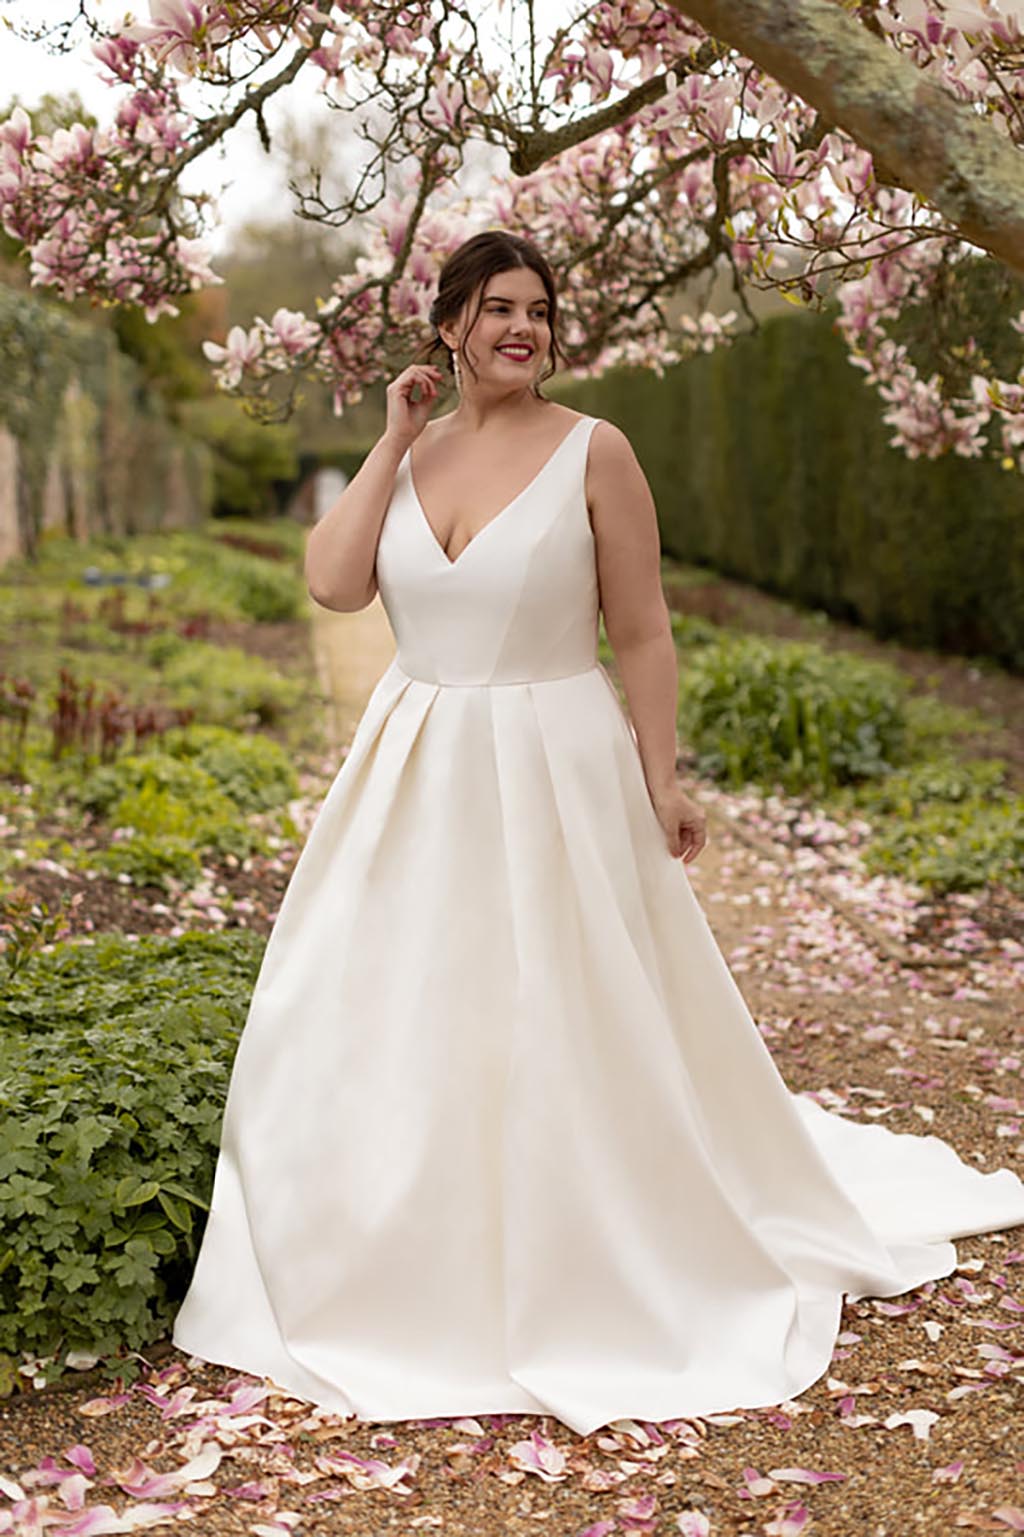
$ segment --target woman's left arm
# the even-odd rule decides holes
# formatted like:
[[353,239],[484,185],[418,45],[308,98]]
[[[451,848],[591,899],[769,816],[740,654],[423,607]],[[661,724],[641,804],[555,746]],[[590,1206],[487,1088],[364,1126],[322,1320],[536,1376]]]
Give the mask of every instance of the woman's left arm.
[[600,600],[607,635],[622,682],[635,731],[648,792],[665,834],[670,853],[688,862],[696,858],[706,841],[705,815],[683,790],[676,775],[677,742],[678,664],[660,573],[660,542],[654,498],[627,436],[610,422],[601,421],[591,435],[586,478],[586,493],[595,540]]

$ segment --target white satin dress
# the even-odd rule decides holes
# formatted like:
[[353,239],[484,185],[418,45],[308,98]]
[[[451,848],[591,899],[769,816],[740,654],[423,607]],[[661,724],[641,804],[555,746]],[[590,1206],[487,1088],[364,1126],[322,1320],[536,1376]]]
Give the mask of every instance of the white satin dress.
[[599,589],[583,479],[594,418],[581,416],[534,479],[451,562],[426,521],[404,456],[380,535],[376,577],[398,650],[375,688],[299,859],[269,940],[233,1066],[208,1223],[172,1339],[185,1352],[271,1379],[296,1397],[372,1421],[494,1412],[551,1414],[582,1435],[622,1416],[654,1421],[778,1403],[808,1387],[829,1368],[843,1297],[894,1296],[956,1267],[954,1237],[1024,1224],[1024,1184],[1009,1168],[982,1174],[939,1139],[850,1121],[789,1090],[776,1068],[649,801],[634,733],[597,655]]

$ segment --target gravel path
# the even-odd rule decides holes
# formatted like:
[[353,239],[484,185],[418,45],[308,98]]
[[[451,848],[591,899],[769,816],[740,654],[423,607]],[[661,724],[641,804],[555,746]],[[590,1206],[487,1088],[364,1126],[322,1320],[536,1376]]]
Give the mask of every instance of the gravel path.
[[[831,1370],[798,1400],[777,1407],[653,1425],[622,1421],[582,1439],[551,1417],[502,1416],[379,1424],[346,1421],[280,1395],[267,1383],[187,1359],[165,1342],[148,1353],[137,1380],[99,1386],[95,1375],[0,1402],[0,1532],[95,1534],[185,1523],[205,1535],[439,1533],[462,1537],[548,1532],[553,1537],[608,1537],[620,1533],[716,1537],[744,1533],[776,1537],[945,1537],[956,1530],[1024,1531],[1024,1447],[1008,1433],[1024,1382],[1024,1228],[958,1241],[959,1269],[898,1298],[847,1303]],[[690,872],[696,894],[789,1087],[816,1093],[827,1107],[902,1131],[939,1134],[984,1170],[1024,1164],[1022,997],[1024,946],[982,920],[985,896],[932,905],[899,881],[867,879],[859,869],[854,838],[822,819],[793,827],[782,804],[706,788],[699,795],[709,812],[711,841]],[[372,678],[390,654],[372,609],[361,616],[329,616],[332,648],[358,624]],[[350,727],[361,706],[357,679],[345,706]],[[1020,924],[1024,911],[1011,901],[1001,908]]]

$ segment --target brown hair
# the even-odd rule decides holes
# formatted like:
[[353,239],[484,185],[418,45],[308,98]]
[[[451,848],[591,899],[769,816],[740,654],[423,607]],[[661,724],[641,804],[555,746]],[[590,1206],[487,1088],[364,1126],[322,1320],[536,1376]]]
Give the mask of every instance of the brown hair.
[[[567,361],[557,338],[557,296],[554,275],[547,261],[535,245],[524,237],[499,229],[492,229],[480,233],[463,242],[446,260],[439,274],[437,295],[430,309],[429,320],[436,334],[420,351],[419,358],[429,362],[439,350],[445,351],[448,371],[454,373],[452,352],[439,334],[439,326],[456,319],[475,292],[479,300],[466,333],[467,339],[481,312],[484,287],[491,276],[517,268],[530,268],[541,278],[548,301],[548,321],[551,331],[551,345],[548,370],[535,381],[534,392],[541,399],[539,384],[556,371],[556,360]],[[466,362],[475,375],[475,370],[467,356]]]

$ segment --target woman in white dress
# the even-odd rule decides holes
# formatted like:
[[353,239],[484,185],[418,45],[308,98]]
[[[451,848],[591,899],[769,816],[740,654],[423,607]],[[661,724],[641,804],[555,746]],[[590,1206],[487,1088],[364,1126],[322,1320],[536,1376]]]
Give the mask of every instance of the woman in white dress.
[[[296,1396],[371,1421],[495,1412],[551,1413],[583,1435],[621,1416],[656,1421],[783,1402],[827,1371],[844,1297],[894,1296],[956,1267],[955,1237],[1024,1223],[1024,1183],[1008,1168],[983,1175],[941,1140],[848,1121],[786,1088],[691,891],[686,868],[705,845],[705,816],[676,778],[677,663],[660,577],[654,500],[628,441],[616,427],[544,399],[538,386],[558,358],[556,286],[545,258],[523,238],[488,230],[456,250],[440,274],[431,354],[446,356],[460,385],[456,409],[431,422],[443,374],[428,358],[405,369],[387,390],[387,427],[344,493],[308,537],[306,573],[313,598],[334,610],[361,609],[379,592],[397,641],[297,864],[270,937],[231,1074],[209,1220],[173,1339],[185,1352],[267,1376]],[[596,654],[600,611],[625,690],[629,717]]]

